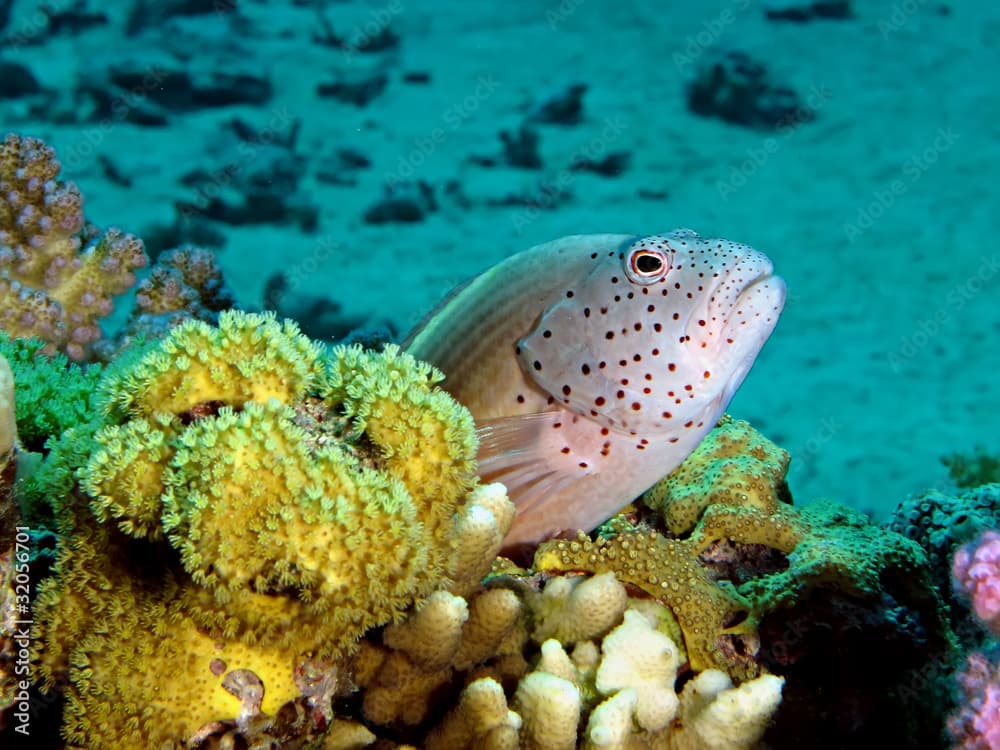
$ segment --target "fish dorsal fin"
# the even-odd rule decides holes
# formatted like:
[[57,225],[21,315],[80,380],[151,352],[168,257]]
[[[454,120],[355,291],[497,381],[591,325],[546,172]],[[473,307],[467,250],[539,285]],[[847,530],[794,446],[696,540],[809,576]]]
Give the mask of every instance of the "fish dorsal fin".
[[474,281],[478,278],[478,275],[473,275],[458,284],[449,291],[444,298],[440,301],[416,323],[408,333],[400,345],[402,349],[408,350],[416,337],[427,327],[428,323],[438,316],[450,303]]
[[[484,481],[496,481],[504,484],[512,501],[517,505],[519,517],[530,512],[543,512],[542,504],[546,497],[554,497],[556,493],[594,473],[596,465],[592,457],[585,451],[581,451],[578,440],[574,440],[573,427],[578,417],[570,412],[558,410],[485,420],[479,423],[478,435],[480,442],[478,458],[480,474]],[[585,423],[584,429],[598,429],[594,423]]]

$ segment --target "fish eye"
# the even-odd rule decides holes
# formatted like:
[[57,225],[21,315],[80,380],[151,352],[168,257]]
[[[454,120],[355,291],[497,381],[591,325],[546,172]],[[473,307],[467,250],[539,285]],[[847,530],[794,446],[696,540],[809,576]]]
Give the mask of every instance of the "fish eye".
[[651,284],[663,279],[670,267],[670,263],[666,254],[659,250],[646,247],[634,249],[629,255],[627,259],[625,271],[630,280],[639,284]]

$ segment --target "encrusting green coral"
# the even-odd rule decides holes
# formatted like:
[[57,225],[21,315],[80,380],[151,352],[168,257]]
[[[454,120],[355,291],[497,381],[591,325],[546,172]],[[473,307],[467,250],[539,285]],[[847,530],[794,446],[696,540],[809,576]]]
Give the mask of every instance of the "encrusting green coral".
[[0,330],[0,355],[7,359],[14,376],[18,430],[21,443],[26,450],[41,451],[50,437],[57,437],[67,430],[91,419],[94,413],[94,395],[101,372],[100,366],[90,366],[85,370],[60,354],[50,356],[45,354],[45,342],[38,339],[13,339]]
[[[57,498],[55,511],[62,543],[54,577],[45,583],[38,599],[39,673],[49,685],[69,676],[65,732],[70,741],[90,748],[126,739],[131,746],[155,746],[193,736],[202,726],[256,712],[272,713],[284,703],[309,694],[294,676],[304,670],[333,680],[336,660],[347,657],[367,630],[395,619],[447,580],[464,551],[456,532],[491,510],[467,499],[474,483],[476,441],[470,414],[435,386],[441,374],[389,346],[381,354],[350,346],[326,354],[287,321],[234,311],[221,314],[218,327],[190,320],[147,349],[123,358],[105,373],[99,386],[104,425],[82,442],[91,449],[77,472],[79,487]],[[246,673],[263,685],[263,699],[246,685]],[[500,544],[495,525],[485,531]],[[183,681],[170,680],[179,668]]]

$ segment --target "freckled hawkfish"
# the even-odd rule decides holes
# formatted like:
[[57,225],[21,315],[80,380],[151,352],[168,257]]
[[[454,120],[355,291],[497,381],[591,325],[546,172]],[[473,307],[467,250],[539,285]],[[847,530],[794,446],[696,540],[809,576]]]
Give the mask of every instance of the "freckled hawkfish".
[[483,480],[504,482],[517,507],[516,521],[504,544],[507,549],[531,544],[566,530],[593,529],[679,465],[717,422],[775,326],[784,303],[786,286],[764,254],[744,244],[702,237],[690,230],[683,229],[646,237],[611,234],[570,236],[513,255],[463,286],[422,322],[408,339],[408,352],[435,365],[447,376],[442,386],[472,411],[480,434],[479,467]]

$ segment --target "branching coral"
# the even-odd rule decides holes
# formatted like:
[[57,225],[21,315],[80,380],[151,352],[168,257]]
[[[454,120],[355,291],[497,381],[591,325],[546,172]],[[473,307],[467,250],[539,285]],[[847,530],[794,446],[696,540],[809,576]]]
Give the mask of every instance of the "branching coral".
[[47,342],[47,352],[64,351],[71,359],[85,359],[90,345],[102,336],[97,320],[111,312],[113,296],[123,293],[136,282],[132,272],[147,263],[141,240],[113,228],[102,234],[85,225],[81,194],[75,185],[58,180],[60,167],[53,150],[38,139],[9,134],[0,146],[0,321],[0,326],[13,337],[37,337]]
[[111,361],[127,346],[140,337],[149,340],[162,338],[173,328],[190,319],[195,319],[212,324],[218,323],[218,313],[235,306],[235,300],[223,281],[221,269],[210,251],[191,246],[183,246],[160,254],[147,275],[137,286],[134,306],[125,327],[112,339],[104,339],[93,347],[94,355],[102,361]]

